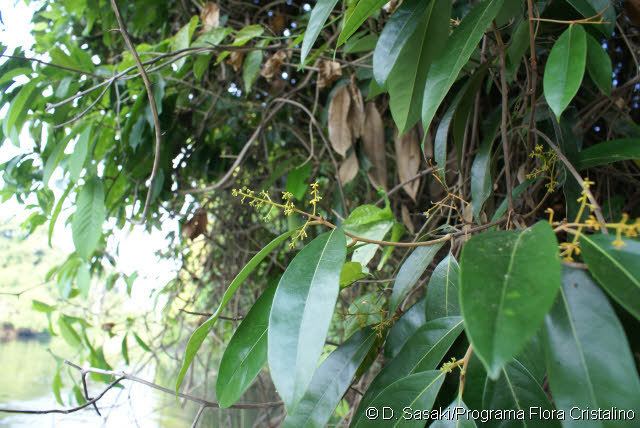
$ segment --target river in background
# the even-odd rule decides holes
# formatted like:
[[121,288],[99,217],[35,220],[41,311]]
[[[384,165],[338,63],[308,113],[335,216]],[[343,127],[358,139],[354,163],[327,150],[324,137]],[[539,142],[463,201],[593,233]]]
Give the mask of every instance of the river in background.
[[[130,381],[122,381],[123,388],[110,390],[98,403],[102,416],[98,416],[92,407],[67,415],[58,414],[30,415],[0,413],[0,428],[35,427],[41,428],[58,427],[66,428],[107,427],[175,428],[190,427],[199,408],[197,404],[180,400],[173,396]],[[0,377],[0,407],[23,409],[53,409],[64,408],[55,401],[51,386],[57,363],[48,351],[50,342],[33,340],[25,341],[0,342],[0,366],[2,370]],[[208,408],[199,420],[198,427],[252,427],[260,415],[255,410],[213,409]],[[159,367],[149,365],[137,375],[144,379],[171,388],[174,381],[174,373]],[[101,391],[106,385],[90,380],[90,396]],[[249,390],[245,396],[247,401],[258,401],[257,391]],[[70,391],[70,379],[66,377],[65,391]],[[63,392],[63,398],[69,407],[73,406],[67,396]],[[204,396],[203,391],[194,391],[193,395]],[[213,390],[214,379],[208,388]],[[213,400],[212,394],[207,394],[208,399]]]

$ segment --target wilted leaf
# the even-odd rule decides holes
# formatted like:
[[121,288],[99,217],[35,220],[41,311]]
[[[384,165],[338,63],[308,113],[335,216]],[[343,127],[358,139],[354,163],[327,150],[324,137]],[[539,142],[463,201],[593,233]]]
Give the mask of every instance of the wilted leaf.
[[387,188],[387,172],[385,146],[385,139],[384,128],[381,116],[373,102],[368,102],[365,108],[365,121],[362,136],[363,149],[366,156],[372,164],[372,166],[368,173],[369,178],[375,187]]
[[219,26],[220,9],[217,3],[207,2],[202,9],[200,17],[203,25],[203,33]]
[[336,80],[342,76],[342,70],[341,66],[339,62],[332,61],[323,59],[319,63],[318,79],[317,84],[318,88],[321,89],[329,86]]
[[202,234],[205,234],[207,229],[208,220],[206,211],[200,207],[195,213],[182,227],[182,236],[191,240],[195,239]]
[[359,169],[359,165],[357,157],[355,151],[351,151],[351,153],[346,158],[340,165],[338,172],[339,179],[342,184],[346,184],[355,178],[357,174]]
[[361,137],[363,131],[365,120],[364,102],[360,91],[353,78],[348,86],[351,99],[347,121],[350,127],[353,140]]
[[280,74],[281,67],[287,56],[286,52],[282,50],[275,52],[271,57],[269,57],[263,66],[260,74],[268,81],[270,82],[276,77]]
[[[420,145],[417,133],[415,128],[402,135],[396,136],[395,141],[396,161],[400,183],[404,183],[417,175],[420,165],[421,160]],[[420,179],[416,179],[403,185],[404,191],[415,201],[420,183]]]
[[241,69],[243,64],[244,56],[244,52],[234,51],[230,54],[228,61],[227,59],[227,63],[231,65],[235,72],[239,72]]
[[338,88],[330,102],[328,112],[328,129],[330,142],[334,150],[345,158],[348,150],[352,144],[352,133],[348,121],[348,116],[351,103],[351,97],[347,85]]

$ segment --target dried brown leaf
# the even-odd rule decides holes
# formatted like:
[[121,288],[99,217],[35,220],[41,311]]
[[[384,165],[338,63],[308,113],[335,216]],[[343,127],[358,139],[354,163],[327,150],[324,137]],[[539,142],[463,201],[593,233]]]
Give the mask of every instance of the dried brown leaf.
[[328,115],[328,124],[329,138],[331,145],[336,152],[345,157],[348,149],[352,146],[353,138],[350,126],[349,127],[348,118],[351,102],[351,97],[347,86],[342,86],[336,90],[333,97],[330,101]]
[[244,53],[242,52],[236,51],[231,52],[228,61],[226,62],[232,66],[235,72],[239,72],[242,68],[242,66],[244,58]]
[[[395,142],[396,160],[399,179],[402,184],[417,175],[420,165],[421,160],[419,139],[415,127],[403,135],[396,135]],[[415,202],[417,193],[420,183],[420,179],[416,179],[403,185],[404,190]]]
[[192,240],[196,238],[200,235],[206,233],[207,229],[208,219],[206,211],[203,209],[198,209],[190,219],[186,221],[182,228],[182,237]]
[[341,164],[338,173],[339,179],[342,184],[346,184],[355,178],[358,172],[359,168],[358,160],[354,150],[349,155]]
[[283,63],[287,58],[287,52],[281,50],[274,53],[271,57],[267,59],[261,70],[261,75],[270,82],[274,79],[275,76],[279,75]]
[[206,32],[210,30],[219,26],[220,9],[217,3],[211,2],[207,2],[204,6],[202,10],[200,15],[203,26],[203,32]]
[[329,86],[335,81],[342,76],[342,69],[340,63],[334,61],[326,60],[321,60],[319,64],[318,80],[317,85],[319,89],[321,89]]
[[368,176],[374,187],[381,187],[387,190],[387,172],[384,128],[382,118],[376,107],[374,102],[368,102],[365,107],[365,119],[362,140],[364,153],[372,164]]
[[627,16],[632,23],[637,26],[640,26],[640,0],[626,0],[624,3],[624,8]]
[[361,92],[355,82],[355,78],[352,78],[350,83],[348,86],[351,97],[351,103],[348,116],[348,121],[351,128],[351,132],[354,139],[360,138],[364,129],[365,115],[363,98]]

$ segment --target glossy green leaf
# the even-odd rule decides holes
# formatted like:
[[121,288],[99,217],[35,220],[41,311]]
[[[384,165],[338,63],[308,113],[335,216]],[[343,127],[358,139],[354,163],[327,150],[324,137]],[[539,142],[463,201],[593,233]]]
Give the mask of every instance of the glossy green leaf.
[[185,354],[181,368],[176,381],[176,390],[178,390],[190,365],[203,342],[217,320],[222,311],[227,305],[239,287],[264,259],[283,242],[296,232],[296,229],[282,234],[270,242],[261,250],[247,263],[230,284],[223,295],[220,303],[218,307],[211,317],[209,318],[194,331],[189,339],[185,350]]
[[[432,428],[474,428],[477,426],[475,422],[471,417],[467,417],[468,408],[462,399],[462,395],[458,395],[454,401],[444,410],[445,414],[451,415],[451,419],[439,419],[434,421],[430,426]],[[457,417],[458,414],[462,414],[462,416]]]
[[344,333],[347,338],[356,331],[370,325],[375,325],[382,322],[386,312],[383,308],[386,302],[385,297],[377,292],[372,292],[356,297],[348,307],[344,325]]
[[457,79],[460,72],[469,59],[476,48],[484,33],[491,23],[502,6],[504,0],[484,0],[476,5],[473,9],[462,21],[447,42],[447,47],[440,57],[434,62],[429,70],[425,86],[422,110],[422,118],[424,129],[429,128],[437,110],[453,84]]
[[[545,419],[540,417],[542,412],[553,410],[553,406],[549,401],[541,384],[537,381],[529,370],[516,359],[499,370],[500,377],[494,381],[487,379],[483,398],[483,409],[522,411],[524,416],[524,420],[509,420],[508,427],[560,427],[560,422],[555,418]],[[506,421],[496,418],[490,420],[483,426],[492,427],[502,427]]]
[[616,11],[612,1],[610,0],[567,0],[567,2],[575,8],[578,12],[582,14],[584,18],[593,18],[602,12],[602,24],[594,25],[595,29],[601,31],[604,36],[608,38],[615,29],[616,15]]
[[616,237],[601,235],[588,235],[582,234],[580,240],[583,258],[587,264],[592,275],[615,300],[638,319],[640,319],[640,242],[629,239],[623,239],[624,246],[618,247],[612,245]]
[[38,94],[37,87],[37,80],[33,80],[20,88],[18,93],[12,100],[2,123],[4,135],[12,141],[18,147],[20,143],[19,138],[19,134],[27,117],[28,112],[32,102]]
[[[438,167],[437,173],[440,179],[444,182],[446,182],[447,159],[448,153],[448,144],[450,127],[456,110],[466,91],[462,88],[455,96],[439,122],[434,140],[434,159]],[[468,82],[465,87],[468,85]]]
[[420,246],[414,249],[401,266],[396,277],[389,303],[389,313],[393,315],[402,301],[416,284],[444,243],[435,243],[437,244],[426,246]]
[[607,95],[610,95],[612,86],[612,66],[611,59],[608,54],[597,40],[591,35],[587,34],[587,59],[586,66],[590,77],[602,92]]
[[398,379],[412,374],[435,369],[446,354],[463,329],[463,321],[461,317],[446,317],[428,322],[417,330],[407,341],[395,358],[386,364],[370,385],[360,403],[359,412],[363,412],[382,391]]
[[[406,230],[405,226],[402,223],[395,221],[391,229],[391,232],[389,240],[392,242],[399,242],[403,235],[405,234]],[[384,266],[388,260],[395,248],[395,246],[385,246],[382,252],[382,256],[376,268],[379,272]]]
[[436,267],[433,272],[429,281],[427,289],[425,314],[427,321],[434,320],[443,317],[455,316],[460,315],[460,310],[458,301],[459,297],[459,267],[455,258],[452,254],[448,254]]
[[[563,286],[554,306],[546,318],[545,327],[545,352],[547,357],[548,379],[554,401],[559,408],[569,413],[574,406],[583,409],[608,409],[615,407],[622,409],[637,409],[640,395],[640,383],[632,354],[623,329],[614,311],[603,292],[597,287],[586,271],[576,269],[565,268],[563,276]],[[600,427],[629,426],[629,421],[601,420],[578,421],[567,418],[563,426],[579,426]]]
[[[438,370],[431,370],[410,375],[397,380],[382,391],[370,402],[370,406],[376,408],[381,413],[374,419],[369,419],[364,411],[360,412],[354,420],[353,427],[412,427],[421,428],[425,426],[425,421],[420,419],[403,418],[403,409],[408,408],[420,411],[427,411],[431,409],[445,377],[445,373]],[[388,407],[386,416],[394,415],[391,420],[385,420],[382,416],[383,407]]]
[[396,10],[386,23],[376,45],[373,56],[373,74],[376,81],[380,86],[385,87],[389,75],[396,64],[406,43],[424,21],[425,11],[425,2],[421,0],[409,0],[403,2],[400,7]]
[[386,82],[386,86],[390,96],[390,107],[393,118],[401,134],[406,132],[420,119],[422,102],[427,74],[432,63],[442,51],[448,38],[451,3],[447,1],[430,0],[426,2],[422,0],[414,0],[415,3],[419,3],[423,12],[416,30],[405,43]]
[[331,12],[334,8],[338,1],[339,0],[319,0],[316,4],[311,12],[308,25],[304,35],[301,52],[301,64],[304,64],[306,59],[323,27]]
[[360,279],[361,279],[367,276],[362,270],[362,265],[358,262],[346,262],[343,266],[340,276],[340,286],[345,287]]
[[426,323],[425,312],[426,302],[425,298],[422,298],[407,310],[393,325],[388,334],[385,342],[384,355],[388,358],[392,358],[396,356],[410,337],[414,334],[416,330]]
[[[389,207],[381,208],[371,205],[361,205],[354,210],[345,220],[342,225],[344,230],[353,234],[370,239],[377,240],[382,240],[393,226],[395,219]],[[351,261],[360,263],[364,269],[374,256],[379,247],[377,244],[365,244],[356,248],[352,253]]]
[[275,284],[266,289],[265,291],[255,303],[237,329],[226,348],[221,360],[216,383],[216,396],[222,409],[228,407],[236,402],[249,387],[264,365],[267,359],[267,331],[271,306],[276,289]]
[[547,222],[542,221],[522,231],[490,231],[472,237],[463,248],[460,263],[460,304],[465,323],[465,329],[475,352],[482,361],[491,377],[496,379],[504,365],[518,353],[539,328],[552,305],[561,282],[561,266],[557,250],[557,242],[554,232]]
[[311,163],[309,162],[292,170],[287,174],[286,191],[292,193],[297,200],[303,200],[309,186],[308,182],[311,174]]
[[102,226],[106,217],[106,210],[104,202],[104,192],[102,181],[96,177],[91,177],[80,190],[76,200],[76,210],[73,216],[72,225],[72,231],[73,241],[78,255],[86,260],[89,259],[95,250],[102,235]]
[[556,41],[549,55],[545,68],[543,81],[544,93],[547,103],[558,119],[579,90],[584,75],[587,53],[586,31],[579,25],[570,25]]
[[338,46],[344,44],[351,35],[353,35],[366,20],[370,16],[381,8],[388,1],[384,0],[357,0],[357,3],[347,11],[342,30],[338,38]]
[[276,291],[269,319],[268,340],[268,359],[271,376],[275,386],[287,409],[292,410],[305,393],[320,358],[333,313],[339,290],[340,273],[346,257],[346,239],[343,230],[338,228],[319,236],[304,247],[291,262],[283,274]]
[[575,167],[580,170],[597,166],[609,164],[615,162],[633,159],[640,159],[640,139],[618,139],[599,143],[589,147],[579,152]]
[[293,411],[286,417],[283,427],[298,428],[316,427],[320,428],[326,426],[334,410],[349,387],[356,371],[375,342],[377,332],[370,328],[366,328],[355,333],[344,343],[331,353],[316,371],[306,393]]

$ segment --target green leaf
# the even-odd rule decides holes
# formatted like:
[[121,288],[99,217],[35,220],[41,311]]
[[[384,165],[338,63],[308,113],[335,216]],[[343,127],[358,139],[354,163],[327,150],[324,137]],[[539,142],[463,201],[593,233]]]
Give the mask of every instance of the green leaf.
[[[518,199],[523,192],[532,184],[536,181],[533,179],[528,179],[515,187],[512,192],[512,198],[514,201]],[[508,206],[508,200],[509,199],[505,198],[498,207],[495,212],[491,219],[491,222],[497,221],[499,219],[506,213]]]
[[447,42],[447,47],[441,56],[434,62],[429,70],[425,86],[422,110],[422,119],[424,128],[428,129],[438,108],[453,84],[457,79],[460,72],[476,48],[486,29],[491,23],[502,6],[504,0],[484,0],[476,5],[473,9],[462,21]]
[[358,0],[357,4],[348,10],[345,18],[343,28],[338,38],[338,47],[345,43],[350,36],[353,35],[366,20],[370,16],[381,8],[388,1],[384,0]]
[[[525,366],[517,360],[513,360],[499,370],[500,377],[494,381],[487,379],[483,398],[483,409],[523,411],[525,420],[512,420],[508,426],[513,427],[561,427],[558,419],[543,419],[530,412],[553,411],[553,406],[549,401],[542,386]],[[504,426],[504,421],[494,419],[487,422],[486,426],[491,427]]]
[[425,312],[426,302],[424,298],[417,302],[412,306],[394,323],[387,336],[385,343],[384,355],[388,358],[394,358],[400,351],[409,338],[413,335],[418,328],[426,323]]
[[377,292],[372,292],[356,297],[347,310],[347,314],[344,325],[344,336],[348,337],[356,331],[370,325],[377,325],[383,321],[385,312],[383,307],[386,302],[384,296]]
[[556,41],[549,55],[545,68],[543,80],[544,93],[547,103],[556,116],[558,120],[580,88],[585,69],[587,52],[586,33],[580,25],[570,25]]
[[340,286],[343,288],[362,278],[366,277],[366,274],[362,270],[362,265],[358,262],[346,262],[343,266],[340,276]]
[[475,422],[471,417],[467,417],[469,410],[465,403],[463,401],[461,395],[458,395],[454,401],[444,410],[445,414],[451,415],[450,419],[444,418],[435,420],[430,426],[430,428],[474,428],[477,426]]
[[451,10],[451,2],[445,1],[431,0],[425,5],[424,0],[413,0],[420,3],[423,13],[416,31],[409,37],[397,59],[386,82],[386,86],[390,95],[390,107],[392,115],[400,134],[404,133],[414,125],[420,118],[424,87],[429,69],[432,63],[440,54],[446,43],[448,35]]
[[346,257],[346,239],[343,230],[338,228],[319,236],[304,247],[291,262],[283,274],[276,291],[269,319],[268,342],[268,359],[271,376],[275,386],[287,409],[292,410],[305,393],[322,352],[338,294],[340,273]]
[[282,234],[273,240],[261,250],[247,263],[230,284],[224,294],[218,307],[211,317],[198,327],[192,334],[186,346],[184,359],[176,381],[176,390],[178,390],[190,365],[203,342],[217,320],[222,311],[227,305],[239,287],[245,280],[270,253],[293,234],[298,230],[293,230]]
[[75,183],[79,178],[87,156],[92,130],[92,126],[88,125],[82,132],[78,138],[72,153],[69,158],[68,169],[71,181]]
[[41,301],[37,300],[33,299],[35,300],[32,300],[32,309],[39,312],[46,313],[51,313],[55,310],[55,306],[52,306],[45,303]]
[[615,8],[611,1],[612,0],[567,0],[574,8],[586,18],[592,18],[601,12],[602,14],[603,24],[594,25],[595,28],[602,32],[605,37],[610,37],[615,28],[615,24],[617,16]]
[[[171,40],[171,47],[172,51],[177,51],[188,48],[190,46],[192,38],[196,28],[199,21],[198,16],[194,15],[189,22],[179,30]],[[174,63],[179,71],[186,62],[186,57],[183,57],[174,62]]]
[[316,427],[320,428],[326,426],[334,410],[349,387],[358,368],[365,358],[375,342],[376,332],[370,328],[365,328],[355,333],[345,342],[329,355],[316,371],[306,393],[293,411],[286,417],[283,427],[298,428]]
[[586,64],[587,70],[591,78],[599,89],[606,95],[610,95],[612,86],[612,66],[611,59],[608,54],[597,40],[591,35],[587,34],[587,55]]
[[416,284],[444,243],[437,243],[433,245],[417,247],[406,259],[398,271],[389,302],[389,314],[393,315],[402,301]]
[[[421,428],[425,426],[425,421],[419,418],[413,419],[403,418],[403,409],[410,408],[421,412],[431,410],[436,397],[445,378],[445,373],[438,370],[431,370],[414,374],[397,380],[382,391],[371,401],[370,406],[378,409],[380,413],[376,419],[368,419],[363,411],[355,421],[354,427],[412,427]],[[383,407],[390,407],[386,411],[388,415],[396,415],[392,420],[384,420],[382,416]]]
[[52,390],[57,403],[61,405],[64,405],[61,394],[61,390],[63,386],[59,368],[57,369],[53,378],[52,383]]
[[[625,409],[637,408],[640,395],[640,383],[625,333],[614,311],[603,292],[599,289],[586,272],[576,269],[565,268],[563,278],[563,286],[552,310],[546,317],[545,345],[549,384],[557,407],[569,413],[572,408],[608,409],[614,407]],[[589,426],[598,427],[629,426],[628,421],[601,421],[591,420]],[[586,422],[567,418],[563,426],[584,426]]]
[[436,267],[431,276],[427,289],[425,314],[427,321],[433,320],[444,317],[460,315],[460,310],[458,300],[459,267],[455,258],[452,254],[448,254]]
[[[406,230],[405,226],[401,223],[396,221],[393,225],[391,230],[391,234],[389,240],[392,242],[399,242],[403,235],[405,234]],[[386,246],[383,250],[382,256],[376,268],[379,272],[384,266],[394,250],[396,246]]]
[[134,338],[137,343],[144,351],[148,352],[152,352],[151,349],[145,342],[138,334],[134,332]]
[[128,346],[127,339],[128,335],[126,333],[121,343],[121,353],[125,362],[126,365],[130,365],[130,362],[128,350]]
[[542,221],[522,231],[490,231],[472,237],[463,247],[460,264],[460,304],[465,323],[465,329],[475,352],[482,361],[493,380],[498,377],[503,366],[517,354],[540,327],[546,313],[551,307],[561,282],[561,267],[557,249],[557,241],[554,233],[548,222]]
[[5,137],[9,138],[16,146],[20,146],[19,134],[27,117],[29,108],[32,107],[32,102],[39,94],[37,90],[36,92],[38,80],[33,80],[21,87],[17,95],[12,99],[8,110],[2,124]]
[[375,80],[381,87],[385,87],[389,75],[396,64],[406,43],[423,22],[426,10],[424,1],[418,0],[408,0],[403,2],[386,23],[376,45],[373,56],[373,73]]
[[334,8],[338,1],[339,0],[318,0],[311,13],[302,44],[300,64],[304,65],[306,59],[322,29],[331,12]]
[[250,93],[254,83],[258,76],[260,71],[261,65],[263,58],[263,54],[262,50],[253,50],[247,54],[243,64],[243,78],[246,94]]
[[61,315],[58,319],[58,326],[60,330],[60,334],[67,343],[74,348],[79,348],[81,345],[81,339],[79,335],[76,331],[71,324],[69,320],[65,315]]
[[78,194],[76,202],[76,210],[73,216],[72,225],[72,232],[73,240],[77,253],[87,261],[95,250],[102,234],[102,226],[106,217],[106,210],[104,202],[104,193],[102,181],[96,177],[92,177],[87,181]]
[[63,206],[64,202],[73,188],[75,183],[69,183],[69,184],[63,193],[60,197],[53,210],[49,221],[48,234],[48,244],[50,248],[52,245],[52,239],[55,225]]
[[597,166],[609,164],[615,162],[633,159],[640,159],[640,139],[619,139],[604,142],[591,146],[579,152],[576,167],[580,170]]
[[264,365],[267,359],[267,334],[270,311],[276,285],[269,286],[255,303],[237,329],[226,348],[221,360],[216,383],[216,396],[222,409],[228,407],[236,402],[249,387]]
[[239,30],[235,35],[233,46],[242,46],[257,37],[261,36],[264,32],[264,28],[259,24],[255,24],[246,26]]
[[45,186],[49,184],[48,183],[56,168],[64,156],[64,152],[67,146],[70,139],[71,134],[54,143],[52,142],[55,146],[46,158],[45,163],[43,170],[43,183]]
[[594,277],[611,296],[623,307],[640,320],[640,242],[628,238],[623,241],[624,245],[619,248],[613,245],[615,237],[602,235],[589,235],[581,234],[580,241],[583,257]]
[[474,218],[479,222],[483,207],[492,192],[491,163],[491,152],[495,136],[495,132],[489,132],[484,140],[483,140],[473,161],[471,169],[471,180],[472,210]]
[[370,385],[360,403],[358,414],[362,413],[376,398],[381,393],[390,385],[398,379],[412,374],[436,369],[441,361],[463,329],[463,321],[461,317],[446,317],[428,322],[417,330],[409,339],[395,358],[386,364]]
[[292,170],[287,174],[286,185],[286,191],[292,193],[296,199],[300,201],[304,199],[306,193],[309,186],[308,181],[311,174],[311,163],[309,162]]
[[[352,212],[343,223],[344,230],[361,237],[376,240],[382,240],[393,226],[395,219],[389,207],[381,208],[371,205],[362,205],[353,210]],[[364,269],[371,260],[380,246],[376,244],[367,244],[357,247],[353,252],[351,261],[360,263]]]

